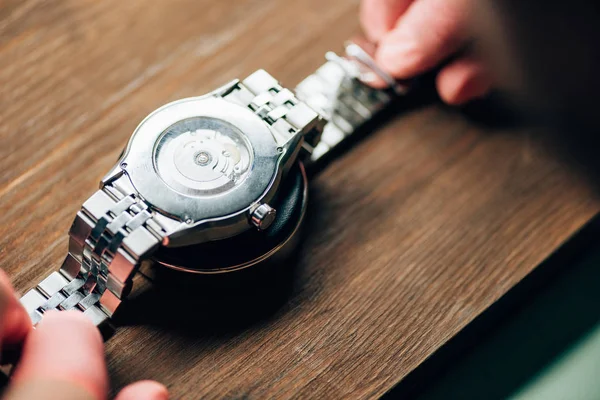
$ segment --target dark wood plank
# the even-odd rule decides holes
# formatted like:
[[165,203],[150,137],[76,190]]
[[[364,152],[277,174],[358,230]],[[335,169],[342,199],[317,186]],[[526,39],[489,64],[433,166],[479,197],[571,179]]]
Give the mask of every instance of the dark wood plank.
[[[527,133],[487,129],[473,124],[457,113],[435,105],[404,113],[324,170],[312,184],[310,216],[291,291],[276,311],[233,330],[209,326],[193,331],[151,323],[127,323],[107,344],[109,367],[115,389],[143,377],[167,383],[174,398],[223,397],[372,397],[387,391],[525,276],[599,210],[586,185],[529,140]],[[141,0],[10,1],[0,6],[0,133],[3,145],[0,149],[0,265],[9,273],[19,291],[27,289],[60,264],[66,250],[66,232],[77,210],[115,159],[138,122],[153,109],[173,99],[199,94],[231,79],[264,67],[290,87],[321,64],[325,50],[335,49],[357,29],[357,1],[236,1],[180,0],[149,3]]]

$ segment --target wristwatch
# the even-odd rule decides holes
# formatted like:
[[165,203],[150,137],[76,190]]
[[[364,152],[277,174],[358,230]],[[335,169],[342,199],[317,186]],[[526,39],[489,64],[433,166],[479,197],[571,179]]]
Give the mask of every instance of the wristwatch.
[[[328,53],[326,63],[300,83],[294,91],[283,88],[276,79],[261,69],[242,80],[235,80],[205,95],[176,101],[159,108],[142,121],[135,130],[118,162],[100,182],[100,188],[83,205],[70,228],[68,253],[60,269],[52,273],[20,298],[35,326],[48,310],[80,310],[99,327],[108,321],[131,290],[132,279],[143,262],[190,273],[209,274],[230,272],[250,267],[274,256],[289,242],[304,216],[307,194],[307,168],[314,168],[346,139],[395,99],[405,94],[411,86],[394,81],[374,64],[366,47],[350,41],[346,46],[344,56]],[[377,81],[380,89],[364,84]]]

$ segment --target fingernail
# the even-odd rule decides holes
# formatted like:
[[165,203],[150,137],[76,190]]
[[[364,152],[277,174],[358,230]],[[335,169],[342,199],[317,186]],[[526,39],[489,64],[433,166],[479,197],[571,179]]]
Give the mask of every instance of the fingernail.
[[114,400],[135,400],[139,399],[158,400],[169,400],[169,394],[167,388],[163,385],[155,381],[146,380],[136,382],[125,387],[117,396]]
[[160,385],[162,387],[159,389],[152,395],[152,400],[169,400],[169,395],[168,391],[166,387],[162,385]]
[[[134,395],[131,399],[135,399],[139,398],[143,391],[143,397],[152,400],[169,400],[169,394],[167,388],[163,385],[155,381],[145,380],[147,381],[140,381],[133,385],[136,387],[136,392],[139,391],[138,395]],[[133,394],[133,392],[130,393]]]

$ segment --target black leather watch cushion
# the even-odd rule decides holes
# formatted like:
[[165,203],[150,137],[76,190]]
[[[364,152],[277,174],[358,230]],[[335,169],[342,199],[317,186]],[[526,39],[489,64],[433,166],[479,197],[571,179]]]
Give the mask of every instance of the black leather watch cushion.
[[189,246],[176,248],[161,248],[154,257],[161,262],[188,269],[205,270],[215,270],[228,268],[251,261],[267,253],[284,241],[291,235],[296,228],[302,215],[305,185],[307,184],[299,164],[292,167],[277,196],[270,204],[277,212],[275,220],[267,230],[261,231],[252,228],[236,236],[226,239]]

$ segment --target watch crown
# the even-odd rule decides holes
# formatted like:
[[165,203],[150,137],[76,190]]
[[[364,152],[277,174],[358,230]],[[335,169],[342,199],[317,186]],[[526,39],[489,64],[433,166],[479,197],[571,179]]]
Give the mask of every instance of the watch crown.
[[250,219],[252,224],[259,230],[264,230],[268,228],[272,224],[275,219],[276,214],[276,210],[267,204],[260,204],[252,213]]

